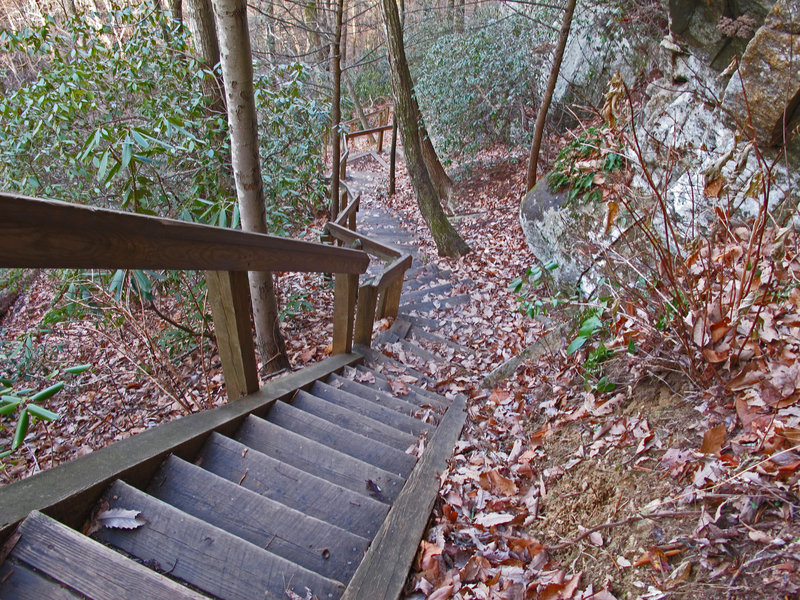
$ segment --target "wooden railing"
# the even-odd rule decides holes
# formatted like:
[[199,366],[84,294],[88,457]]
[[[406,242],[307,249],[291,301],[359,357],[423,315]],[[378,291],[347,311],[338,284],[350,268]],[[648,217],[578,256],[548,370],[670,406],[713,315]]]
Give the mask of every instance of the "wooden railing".
[[[378,154],[382,152],[384,139],[384,132],[392,129],[393,125],[389,122],[390,112],[390,107],[387,105],[381,109],[365,115],[366,120],[376,116],[378,117],[378,122],[376,126],[346,133],[345,138],[348,142],[353,139],[363,136],[371,136],[377,133],[377,138],[376,145]],[[349,130],[349,125],[357,124],[361,119],[353,119],[343,122],[345,130]]]
[[[374,320],[397,316],[405,271],[411,266],[412,258],[410,254],[373,240],[367,236],[356,232],[356,214],[360,204],[360,196],[356,195],[348,204],[351,193],[345,182],[340,182],[341,196],[340,205],[347,204],[336,219],[325,226],[324,236],[352,248],[357,248],[385,262],[384,268],[375,276],[361,285],[356,291],[358,276],[346,275],[337,275],[336,292],[354,303],[345,309],[342,301],[340,317],[342,322],[334,318],[334,333],[339,321],[340,340],[346,339],[346,332],[353,331],[352,337],[347,336],[347,350],[334,347],[334,351],[350,351],[353,343],[370,346]],[[354,321],[344,321],[345,315],[354,316]]]
[[352,347],[352,325],[358,274],[366,272],[369,256],[363,251],[148,216],[82,206],[0,192],[0,267],[104,269],[145,269],[204,270],[228,395],[232,399],[258,390],[259,385],[253,341],[247,271],[286,271],[336,273],[333,352],[349,352]]

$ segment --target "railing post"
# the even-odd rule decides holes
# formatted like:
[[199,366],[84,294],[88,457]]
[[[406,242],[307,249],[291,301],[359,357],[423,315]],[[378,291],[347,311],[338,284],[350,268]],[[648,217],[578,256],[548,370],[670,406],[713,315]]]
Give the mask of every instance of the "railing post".
[[[382,128],[378,133],[377,148],[378,155],[382,152],[384,137],[384,132]],[[382,111],[379,118],[379,126],[383,126],[387,124],[388,120],[388,107]]]
[[206,271],[206,278],[209,302],[211,306],[218,346],[229,400],[257,391],[259,387],[259,383],[250,313],[250,298],[247,272],[241,271]]
[[348,353],[352,351],[354,315],[358,282],[358,275],[350,274],[336,273],[334,289],[334,313],[332,354]]
[[366,346],[371,346],[372,332],[375,319],[375,313],[378,295],[376,286],[368,284],[360,287],[358,294],[358,302],[355,325],[354,343]]
[[402,277],[392,284],[381,293],[379,301],[377,317],[380,319],[390,317],[395,318],[398,314],[400,297],[402,290],[403,279]]

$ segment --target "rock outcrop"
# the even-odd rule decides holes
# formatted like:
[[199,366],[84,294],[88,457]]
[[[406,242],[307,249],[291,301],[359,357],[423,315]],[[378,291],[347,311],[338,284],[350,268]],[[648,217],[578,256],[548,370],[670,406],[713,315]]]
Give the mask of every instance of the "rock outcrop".
[[743,129],[763,146],[781,145],[800,121],[800,4],[797,0],[778,0],[753,38],[749,43],[740,61],[738,72],[733,75],[725,91],[724,106]]

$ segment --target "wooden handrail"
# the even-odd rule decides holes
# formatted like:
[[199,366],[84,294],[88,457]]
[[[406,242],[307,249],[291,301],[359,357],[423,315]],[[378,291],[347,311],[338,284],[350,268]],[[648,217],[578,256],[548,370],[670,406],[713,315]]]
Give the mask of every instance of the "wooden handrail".
[[[341,211],[333,223],[350,229],[355,231],[355,224],[353,220],[360,204],[360,193]],[[344,189],[341,197],[346,199],[351,193],[347,187],[343,182],[340,182],[340,189]]]
[[362,250],[368,253],[384,260],[390,261],[395,259],[403,254],[401,251],[376,241],[368,237],[353,231],[334,222],[330,222],[325,225],[326,233],[350,246],[356,241],[360,241]]
[[369,263],[369,256],[362,251],[162,218],[83,206],[0,192],[0,267],[36,268],[205,270],[211,305],[228,396],[232,399],[255,392],[260,388],[253,344],[247,271],[287,271],[336,273],[338,283],[334,303],[335,321],[333,347],[338,352],[349,352],[352,347],[352,326],[355,308],[355,288],[359,274],[365,272]]
[[388,124],[386,125],[382,125],[368,129],[362,130],[357,131],[345,134],[348,140],[366,135],[370,135],[374,133],[378,133],[393,129],[393,124]]
[[149,269],[252,271],[279,271],[364,273],[370,260],[363,252],[345,248],[335,248],[321,244],[149,216],[83,206],[4,193],[0,193],[0,267],[48,268]]

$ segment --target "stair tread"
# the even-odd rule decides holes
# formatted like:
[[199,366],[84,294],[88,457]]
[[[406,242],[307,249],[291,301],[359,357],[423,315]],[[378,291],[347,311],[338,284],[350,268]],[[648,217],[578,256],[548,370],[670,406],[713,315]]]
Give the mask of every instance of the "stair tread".
[[429,377],[421,372],[399,361],[371,348],[360,345],[356,345],[356,350],[364,355],[365,359],[371,364],[370,367],[376,371],[394,375],[407,375],[415,377],[420,383],[425,384],[430,382]]
[[199,466],[255,492],[358,535],[370,539],[374,535],[388,510],[387,505],[367,495],[367,490],[362,494],[342,487],[281,462],[217,433],[213,433],[198,456]]
[[[407,397],[412,401],[423,407],[427,406],[431,406],[443,412],[447,409],[450,404],[450,400],[413,383],[406,383],[411,392]],[[375,379],[374,383],[364,382],[358,382],[361,384],[391,394],[391,386],[388,380],[387,373],[381,372],[362,365],[356,365],[355,369],[360,373],[369,374]]]
[[369,544],[368,540],[261,495],[175,456],[170,456],[149,485],[148,493],[180,510],[323,576],[345,583],[349,580]]
[[318,397],[322,398],[396,428],[414,436],[420,436],[428,433],[434,428],[429,424],[425,423],[411,416],[381,405],[368,399],[362,398],[355,394],[323,382],[318,381],[312,386],[311,393]]
[[[227,532],[175,508],[119,480],[111,486],[104,497],[110,508],[137,509],[148,522],[136,529],[102,529],[95,534],[98,538],[151,565],[157,564],[171,575],[223,600],[249,600],[267,596],[282,597],[288,585],[302,591],[306,586],[321,597],[338,597],[343,591],[342,584],[307,570]],[[165,596],[148,596],[143,594],[138,597],[169,597]]]
[[363,494],[368,481],[372,481],[381,488],[383,498],[377,498],[390,504],[403,488],[404,479],[390,472],[331,448],[323,444],[251,415],[243,423],[234,437],[237,441],[276,459],[341,486]]
[[398,339],[390,334],[382,339],[379,335],[375,341],[376,345],[382,343],[399,345],[402,350],[424,360],[440,363],[446,363],[450,362],[447,358],[424,347],[417,342],[407,339],[402,338]]
[[98,542],[37,511],[33,511],[21,524],[18,530],[21,536],[10,556],[93,600],[113,600],[129,598],[152,598],[197,599],[203,596],[127,558]]
[[266,420],[344,453],[404,477],[410,473],[416,461],[416,457],[380,442],[376,442],[342,427],[283,402],[277,402],[266,416]]
[[442,293],[450,291],[452,289],[452,285],[448,280],[447,282],[427,287],[409,291],[402,294],[400,300],[402,304],[414,302],[425,299],[428,296],[442,297]]
[[394,396],[390,391],[386,391],[362,384],[346,377],[334,374],[328,378],[328,382],[335,387],[390,408],[405,414],[416,415],[425,411],[420,404],[418,404],[405,399],[411,396],[413,392],[401,397]]
[[0,598],[8,600],[80,600],[84,596],[79,596],[60,584],[38,573],[23,563],[10,559],[0,565]]
[[319,417],[324,418],[346,429],[375,441],[379,441],[396,449],[404,451],[417,442],[417,437],[354,411],[300,390],[295,396],[292,402],[292,406]]
[[411,315],[406,311],[400,311],[397,318],[410,322],[413,326],[422,327],[432,330],[441,330],[446,323],[437,320],[422,316],[415,315]]

